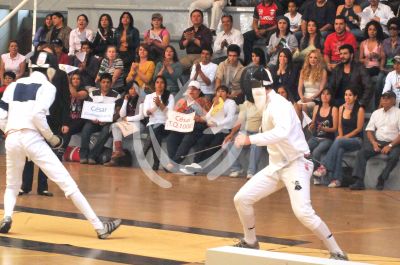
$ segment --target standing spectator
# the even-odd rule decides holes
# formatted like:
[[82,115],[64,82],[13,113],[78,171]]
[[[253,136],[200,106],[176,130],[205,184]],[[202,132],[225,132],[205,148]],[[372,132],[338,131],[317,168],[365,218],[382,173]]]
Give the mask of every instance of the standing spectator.
[[0,87],[0,100],[4,92],[8,85],[16,80],[16,76],[14,72],[9,71],[5,71],[3,75],[3,82]]
[[387,22],[388,22],[390,18],[395,17],[393,12],[390,7],[384,4],[380,3],[380,0],[369,0],[370,5],[368,7],[364,8],[361,17],[361,22],[360,27],[363,31],[369,21],[373,20],[381,24],[382,27],[385,34],[389,34],[387,27]]
[[377,21],[372,20],[365,26],[364,32],[366,39],[360,45],[360,56],[359,61],[364,64],[370,76],[370,77],[377,76],[384,67],[385,61],[384,53],[382,43],[384,37],[381,25]]
[[324,67],[321,53],[317,50],[314,50],[309,53],[304,62],[303,67],[300,73],[300,77],[298,87],[298,92],[300,99],[299,103],[303,104],[303,110],[307,113],[311,112],[315,105],[314,100],[319,97],[327,82],[327,72]]
[[117,49],[116,47],[111,45],[107,48],[105,56],[100,65],[99,71],[95,80],[95,83],[99,83],[101,75],[105,73],[109,73],[112,77],[111,88],[115,90],[120,93],[123,91],[124,84],[123,75],[124,66],[123,62],[118,56]]
[[139,45],[137,57],[139,62],[133,62],[130,68],[129,74],[126,79],[126,83],[129,83],[134,80],[138,84],[140,88],[150,90],[150,84],[152,80],[155,70],[155,65],[153,61],[149,60],[150,48],[147,44],[143,43]]
[[323,42],[321,34],[318,28],[318,26],[317,22],[313,20],[309,20],[306,24],[306,31],[305,35],[301,38],[299,48],[293,55],[293,58],[296,63],[302,63],[304,62],[304,58],[307,56],[310,51],[318,49],[322,54],[323,48]]
[[288,12],[284,15],[289,19],[290,23],[290,31],[293,33],[300,31],[301,31],[301,26],[302,16],[297,10],[297,5],[295,0],[290,0],[288,3]]
[[224,61],[219,64],[217,70],[215,84],[216,87],[223,85],[229,88],[230,98],[234,100],[238,104],[244,103],[244,95],[240,86],[240,82],[242,73],[244,67],[239,60],[240,52],[240,48],[237,44],[233,44],[229,45],[227,50],[228,58]]
[[6,71],[11,71],[15,73],[16,75],[16,80],[20,78],[24,75],[26,66],[25,56],[22,55],[18,53],[18,45],[17,41],[13,40],[12,39],[9,43],[8,47],[9,53],[3,54],[1,55],[0,68],[0,72],[1,84],[3,81],[3,76]]
[[124,68],[124,72],[127,72],[135,58],[136,52],[140,42],[139,32],[137,28],[134,27],[134,21],[132,15],[128,12],[123,12],[120,17],[118,26],[114,33],[114,36],[116,43],[117,50],[121,59],[122,59]]
[[63,47],[63,51],[68,53],[69,49],[69,38],[71,30],[67,25],[64,25],[64,17],[61,13],[57,12],[56,12],[52,14],[52,18],[53,26],[49,32],[47,32],[46,38],[46,42],[49,43],[56,39],[60,39],[62,41]]
[[343,180],[343,176],[342,159],[345,152],[355,151],[361,148],[362,144],[362,133],[365,116],[365,112],[364,108],[360,106],[357,99],[358,95],[357,90],[351,88],[345,89],[345,104],[339,107],[339,112],[338,135],[325,156],[317,170],[313,172],[315,177],[324,177],[329,171],[330,175],[330,181],[329,188],[334,188],[341,187]]
[[[110,134],[110,130],[111,122],[101,122],[97,120],[87,120],[82,128],[81,137],[80,160],[80,164],[88,164],[93,165],[97,164],[97,161]],[[120,94],[113,90],[112,89],[112,77],[110,73],[105,73],[100,75],[100,88],[91,92],[86,100],[96,103],[116,103],[115,108],[115,113],[113,119],[114,123],[118,119],[119,115],[119,99],[121,98]],[[100,135],[98,136],[94,146],[91,150],[89,150],[90,138],[93,133],[99,131],[100,131]]]
[[[160,156],[160,150],[162,139],[166,137],[168,133],[165,130],[165,123],[167,119],[167,114],[168,110],[172,110],[174,107],[174,97],[170,92],[166,90],[166,81],[164,77],[158,76],[155,81],[155,91],[151,94],[146,95],[144,102],[143,111],[145,117],[149,117],[149,121],[147,125],[149,128],[150,136],[145,144],[144,149],[144,154],[146,155],[148,149],[151,148],[153,152],[153,163],[152,170],[159,170]],[[153,134],[157,143],[153,143]]]
[[95,87],[95,79],[97,74],[99,70],[100,62],[97,55],[96,57],[92,51],[92,43],[88,41],[81,42],[81,52],[87,53],[86,54],[83,62],[75,56],[72,57],[72,66],[78,67],[78,71],[80,75],[80,85],[83,87]]
[[342,45],[346,44],[350,44],[356,51],[357,47],[357,42],[354,36],[351,32],[347,32],[345,26],[346,26],[345,22],[345,18],[342,16],[336,16],[334,24],[335,32],[328,35],[324,44],[324,59],[327,66],[328,71],[332,71],[336,66],[336,65],[340,63],[340,54],[339,49]]
[[82,14],[77,17],[77,28],[72,30],[70,33],[69,42],[69,51],[68,55],[73,55],[77,52],[80,51],[82,41],[88,41],[92,42],[94,38],[94,34],[93,34],[92,30],[88,29],[87,27],[89,23],[89,21],[86,15]]
[[393,91],[396,95],[396,106],[400,108],[400,55],[398,55],[393,58],[394,63],[394,70],[389,73],[386,78],[385,85],[383,89],[383,93],[387,92],[388,91]]
[[249,64],[251,61],[251,54],[253,47],[254,42],[259,39],[265,38],[267,44],[270,36],[277,27],[277,23],[276,19],[280,11],[277,6],[273,0],[263,0],[255,6],[253,15],[252,30],[247,32],[243,35],[244,39],[243,49],[245,65]]
[[46,15],[43,25],[39,27],[40,28],[36,31],[35,36],[33,41],[33,45],[36,47],[38,46],[39,42],[47,41],[46,40],[46,36],[48,31],[49,32],[52,26],[52,14],[47,14],[49,15]]
[[331,74],[329,81],[328,87],[332,92],[332,96],[334,100],[336,106],[341,106],[344,102],[344,95],[345,89],[350,88],[356,88],[358,91],[360,104],[364,106],[369,106],[370,101],[373,94],[373,87],[370,80],[368,73],[365,68],[362,64],[354,60],[354,50],[352,45],[346,44],[339,48],[340,54],[341,63],[337,65]]
[[61,39],[53,39],[50,44],[52,45],[55,51],[56,57],[57,55],[58,64],[65,64],[69,65],[70,63],[70,59],[67,53],[65,52],[64,51],[63,44]]
[[356,38],[359,42],[360,41],[364,39],[364,33],[361,31],[360,26],[360,18],[357,14],[361,13],[362,11],[361,6],[357,4],[355,4],[355,0],[345,0],[343,5],[339,5],[336,11],[336,16],[340,15],[345,17],[346,21],[346,30],[351,32]]
[[206,10],[211,8],[211,22],[209,27],[213,35],[215,35],[217,28],[219,22],[221,18],[223,9],[227,4],[228,0],[195,0],[190,4],[189,11],[190,16],[189,19],[189,26],[191,26],[191,17],[192,11],[197,9],[203,11],[203,12]]
[[[333,27],[335,18],[334,10],[336,10],[335,6],[331,1],[323,0],[314,0],[308,4],[303,13],[302,20],[302,32],[304,36],[307,29],[305,24],[310,20],[316,21],[320,30],[322,37],[325,38],[329,33],[333,31]],[[295,35],[298,36],[300,33]]]
[[368,137],[368,141],[357,154],[352,176],[358,179],[354,184],[350,186],[350,190],[361,190],[365,189],[364,182],[364,178],[366,170],[366,166],[367,162],[370,158],[379,154],[383,154],[388,156],[385,167],[379,176],[376,188],[381,191],[384,187],[384,182],[389,179],[389,175],[396,165],[400,156],[400,110],[396,105],[396,94],[392,91],[387,91],[382,95],[381,102],[382,108],[379,109],[373,112],[365,130]]
[[174,47],[169,44],[165,49],[163,53],[163,60],[157,63],[154,73],[153,80],[155,81],[156,77],[161,75],[166,79],[167,83],[167,90],[171,92],[175,96],[179,91],[178,80],[182,73],[183,69],[178,59],[177,53]]
[[190,69],[194,63],[198,60],[203,49],[204,48],[211,48],[212,42],[212,34],[209,28],[206,27],[203,23],[203,12],[195,8],[190,14],[191,19],[193,26],[185,29],[179,42],[180,49],[182,50],[186,49],[187,56],[182,57],[180,61],[183,67],[184,71]]
[[163,24],[163,16],[159,13],[152,14],[151,29],[145,32],[144,36],[144,40],[150,48],[150,52],[152,59],[156,62],[160,61],[163,55],[165,49],[170,43],[170,33]]
[[[322,157],[329,149],[331,145],[335,138],[338,128],[338,108],[333,105],[333,100],[332,95],[330,90],[325,87],[322,91],[320,98],[321,98],[321,103],[314,107],[312,118],[312,121],[309,126],[309,130],[312,131],[312,135],[307,142],[311,151],[312,157],[316,161],[321,161]],[[314,178],[314,184],[320,184],[320,179]]]
[[286,48],[292,52],[298,48],[298,43],[295,37],[290,31],[289,19],[285,16],[277,17],[277,24],[278,26],[274,35],[273,33],[269,39],[269,43],[267,47],[269,60],[268,66],[271,67],[276,66],[278,58],[278,54],[282,49]]
[[116,43],[114,36],[114,32],[115,30],[113,27],[113,22],[111,16],[108,14],[102,14],[99,19],[97,32],[93,42],[93,46],[94,54],[102,58],[104,58],[106,50],[109,45],[115,45]]
[[200,62],[195,63],[192,68],[190,76],[190,80],[195,80],[199,82],[201,90],[205,97],[211,101],[214,95],[215,91],[215,81],[218,65],[211,62],[212,50],[211,48],[203,48],[201,52]]
[[293,67],[292,54],[290,50],[286,49],[282,49],[278,54],[278,62],[276,66],[271,69],[271,73],[273,78],[273,89],[277,89],[282,86],[283,86],[289,90],[290,95],[292,99],[298,101],[299,99],[299,95],[297,90],[298,86],[298,71]]
[[240,30],[233,28],[233,19],[231,15],[223,15],[221,19],[222,29],[217,35],[215,39],[213,48],[214,52],[214,56],[213,62],[217,64],[221,63],[223,61],[227,58],[227,49],[229,45],[234,44],[238,45],[242,51],[243,43],[243,36]]

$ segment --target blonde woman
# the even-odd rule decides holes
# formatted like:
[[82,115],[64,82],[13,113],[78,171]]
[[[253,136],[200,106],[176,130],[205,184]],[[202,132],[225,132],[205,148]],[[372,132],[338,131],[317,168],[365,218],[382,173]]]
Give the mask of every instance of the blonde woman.
[[299,80],[298,91],[300,97],[300,101],[298,103],[303,105],[302,109],[307,113],[311,113],[315,105],[314,100],[317,99],[324,88],[327,82],[327,72],[325,69],[322,55],[319,50],[312,50],[306,57],[306,58],[301,71]]

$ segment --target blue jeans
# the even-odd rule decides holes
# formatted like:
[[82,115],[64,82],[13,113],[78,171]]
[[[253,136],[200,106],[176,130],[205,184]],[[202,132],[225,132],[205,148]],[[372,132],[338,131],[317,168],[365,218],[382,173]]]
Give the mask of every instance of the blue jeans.
[[308,144],[313,158],[319,162],[320,160],[321,162],[322,155],[326,153],[331,145],[333,141],[331,139],[325,138],[320,138],[312,136],[307,142]]
[[[92,159],[96,160],[100,155],[102,150],[110,135],[110,129],[111,123],[104,124],[102,125],[96,124],[91,121],[86,121],[86,122],[82,129],[81,134],[81,142],[80,155],[80,159]],[[92,134],[99,131],[100,131],[100,135],[98,137],[93,149],[89,151],[90,138]]]
[[[262,147],[255,145],[250,145],[249,162],[247,171],[247,175],[251,174],[254,175],[257,171],[257,166],[260,159],[260,155],[261,153]],[[232,143],[232,148],[229,148],[228,154],[229,164],[232,165],[230,171],[232,172],[241,170],[241,166],[239,160],[240,149],[238,148]],[[257,132],[243,132],[249,135],[255,134]]]
[[330,147],[328,152],[324,158],[322,163],[331,174],[331,180],[339,180],[341,183],[343,180],[342,158],[345,152],[350,152],[355,151],[361,149],[362,143],[362,139],[358,137],[351,138],[344,138],[336,139]]

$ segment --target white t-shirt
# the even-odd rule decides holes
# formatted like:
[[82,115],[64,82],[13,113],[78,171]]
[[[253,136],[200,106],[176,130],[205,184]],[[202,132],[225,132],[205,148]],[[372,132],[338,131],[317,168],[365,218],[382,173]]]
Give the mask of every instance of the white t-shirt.
[[196,72],[196,65],[194,64],[191,71],[190,80],[194,80],[198,81],[200,84],[200,88],[204,95],[205,94],[214,94],[215,92],[215,79],[218,66],[219,65],[210,62],[206,66],[202,63],[200,63],[202,72],[210,79],[211,83],[208,87],[199,74],[195,80],[194,77]]
[[11,71],[15,73],[17,75],[20,69],[20,64],[25,61],[25,56],[21,55],[22,54],[17,53],[17,56],[13,58],[10,57],[10,53],[6,53],[8,54],[3,54],[1,55],[1,59],[5,66],[5,71]]
[[292,18],[290,14],[291,13],[286,13],[284,16],[288,18],[290,22],[290,29],[292,32],[298,28],[299,28],[301,24],[302,16],[301,14],[297,12],[295,17]]
[[394,71],[392,71],[387,75],[384,87],[382,93],[384,93],[391,90],[396,94],[396,106],[399,107],[400,101],[400,74],[396,73],[395,69]]

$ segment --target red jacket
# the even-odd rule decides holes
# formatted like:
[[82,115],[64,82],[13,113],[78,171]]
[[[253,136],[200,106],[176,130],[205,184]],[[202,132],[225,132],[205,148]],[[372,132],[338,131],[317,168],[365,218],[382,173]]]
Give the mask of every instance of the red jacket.
[[342,45],[346,44],[350,44],[354,49],[355,52],[357,48],[357,43],[356,39],[352,33],[346,31],[343,36],[338,36],[336,32],[332,33],[328,35],[324,44],[324,55],[330,56],[329,57],[332,63],[333,62],[340,62],[340,56],[339,49]]

